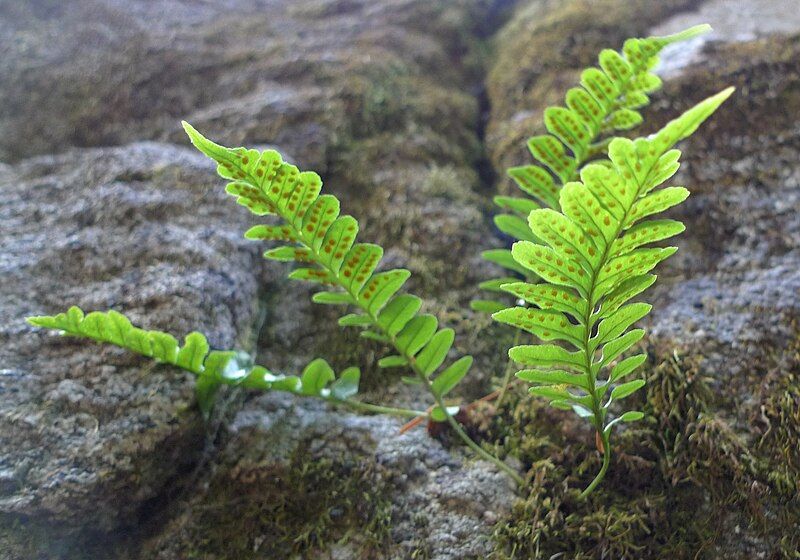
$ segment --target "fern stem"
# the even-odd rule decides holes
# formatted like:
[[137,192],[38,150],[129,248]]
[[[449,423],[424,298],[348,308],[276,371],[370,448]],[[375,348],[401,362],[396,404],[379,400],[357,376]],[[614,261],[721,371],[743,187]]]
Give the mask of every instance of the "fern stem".
[[579,496],[579,499],[585,499],[603,480],[610,464],[611,452],[609,441],[609,434],[606,434],[603,430],[601,437],[603,444],[603,461],[601,469],[592,481]]
[[342,289],[351,297],[353,304],[360,308],[370,319],[373,327],[380,331],[391,343],[398,353],[403,356],[422,383],[435,399],[437,405],[442,409],[449,424],[466,445],[482,458],[494,464],[513,478],[520,485],[524,484],[522,477],[513,469],[505,463],[479,446],[469,436],[449,413],[440,395],[434,390],[428,377],[417,365],[414,357],[399,347],[395,337],[380,325],[377,315],[359,302],[358,294],[354,291],[340,279],[339,272],[326,264],[318,250],[314,248],[313,243],[306,240],[305,232],[295,226],[292,220],[277,213],[291,230],[296,240],[308,250],[314,262],[334,278],[338,287]]
[[340,404],[351,408],[358,411],[397,416],[410,418],[423,417],[427,416],[427,412],[409,409],[383,406],[354,400],[343,400],[330,397],[322,399],[333,404]]
[[[496,406],[499,409],[503,402],[509,385],[514,368],[514,365],[513,361],[509,359],[507,363],[501,387]],[[512,343],[512,347],[519,345],[521,337],[521,331],[516,328],[515,336]]]
[[[430,381],[423,371],[419,369],[414,357],[406,353],[401,351],[403,356],[408,360],[409,365],[434,398],[437,405],[444,413],[448,423],[456,434],[461,438],[463,442],[479,456],[483,459],[492,463],[505,472],[520,486],[524,484],[523,478],[511,467],[497,457],[488,452],[477,444],[472,439],[463,429],[458,422],[449,412],[441,396],[433,389]],[[391,339],[394,344],[394,336]]]

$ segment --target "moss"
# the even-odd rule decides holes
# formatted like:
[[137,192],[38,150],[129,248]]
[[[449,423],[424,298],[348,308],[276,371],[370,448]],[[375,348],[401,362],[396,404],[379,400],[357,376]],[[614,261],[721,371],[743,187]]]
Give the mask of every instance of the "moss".
[[577,500],[577,494],[599,467],[599,454],[593,449],[591,433],[566,415],[524,398],[520,390],[496,416],[488,436],[501,442],[506,453],[517,456],[528,469],[530,486],[509,517],[496,526],[497,559],[524,558],[547,558],[560,553],[570,558],[714,558],[714,550],[738,550],[745,559],[751,552],[747,539],[737,539],[735,527],[746,527],[749,538],[760,540],[753,550],[770,550],[771,558],[792,558],[799,546],[795,528],[800,522],[797,482],[800,478],[797,425],[800,412],[800,386],[794,373],[782,376],[782,387],[766,396],[763,409],[770,426],[755,447],[713,412],[715,398],[696,362],[672,355],[649,365],[647,391],[639,403],[648,420],[618,433],[614,445],[614,464],[606,480],[585,503]]
[[367,558],[386,543],[390,527],[390,505],[381,495],[382,487],[376,475],[359,465],[312,459],[301,452],[281,471],[252,467],[235,467],[225,475],[215,477],[202,501],[194,505],[186,523],[158,544],[158,551],[146,551],[151,555],[163,554],[192,559],[221,558],[253,559],[269,557],[287,558],[296,556],[314,557],[335,543],[342,544],[352,541]]

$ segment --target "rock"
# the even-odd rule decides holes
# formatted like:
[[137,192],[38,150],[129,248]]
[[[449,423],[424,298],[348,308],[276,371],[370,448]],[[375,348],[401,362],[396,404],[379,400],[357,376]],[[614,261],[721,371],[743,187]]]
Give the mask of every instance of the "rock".
[[[465,460],[457,450],[447,450],[419,429],[399,436],[400,421],[380,416],[363,417],[344,412],[334,414],[322,403],[272,394],[251,401],[234,417],[215,475],[208,480],[208,490],[188,499],[183,512],[157,538],[145,544],[141,557],[165,559],[184,558],[189,550],[208,558],[244,557],[255,552],[265,557],[286,557],[303,550],[303,557],[352,559],[367,557],[402,559],[424,550],[430,559],[480,558],[493,550],[489,536],[495,518],[506,513],[514,495],[510,478],[484,463]],[[351,535],[328,551],[325,545],[347,535]]]
[[[792,84],[800,74],[796,60],[800,50],[800,40],[780,35],[793,20],[766,17],[756,24],[745,24],[738,34],[734,29],[718,36],[727,40],[709,43],[692,62],[670,74],[664,92],[673,102],[657,104],[652,117],[657,123],[678,110],[676,101],[690,96],[697,100],[728,84],[738,86],[736,93],[703,134],[685,144],[684,167],[675,180],[688,185],[693,195],[674,215],[687,224],[678,259],[669,267],[670,284],[662,284],[655,294],[657,304],[651,336],[660,344],[680,348],[702,357],[704,370],[712,372],[728,408],[738,410],[738,424],[745,426],[760,404],[755,395],[759,394],[765,371],[788,366],[789,348],[797,339],[800,313],[800,218],[800,175],[795,167],[800,155],[800,137],[795,126],[780,115],[799,100]],[[725,2],[711,2],[700,15],[725,11]],[[751,41],[750,25],[755,33],[775,35]],[[763,7],[767,14],[776,7],[767,1]],[[666,22],[661,29],[669,31],[677,22]],[[795,19],[793,29],[800,32],[800,19]]]
[[[735,558],[775,556],[795,545],[785,528],[791,526],[800,460],[795,454],[798,377],[798,133],[789,116],[797,111],[797,19],[776,0],[632,1],[533,0],[516,2],[393,0],[235,0],[231,2],[76,0],[68,8],[39,0],[0,5],[0,73],[6,78],[0,92],[0,252],[2,341],[0,383],[0,558],[390,558],[482,558],[501,551],[510,527],[519,527],[516,544],[573,556],[662,557],[664,542],[694,557],[691,528],[714,541],[714,555]],[[401,436],[397,420],[332,410],[317,401],[233,392],[219,408],[223,423],[203,427],[194,408],[191,378],[128,355],[35,331],[20,320],[27,314],[57,312],[70,304],[123,310],[144,326],[183,333],[200,328],[217,348],[244,347],[271,369],[296,373],[312,356],[362,368],[366,399],[426,408],[430,399],[373,366],[385,350],[335,326],[336,310],[307,303],[311,290],[278,280],[286,269],[262,264],[259,247],[240,238],[252,220],[226,196],[209,163],[188,149],[178,121],[185,118],[211,138],[228,145],[277,146],[287,159],[317,172],[361,225],[361,239],[385,245],[385,267],[403,266],[415,273],[408,285],[440,319],[457,329],[456,351],[474,353],[477,363],[461,397],[483,395],[494,372],[501,372],[511,335],[466,308],[479,282],[498,273],[478,257],[480,250],[504,245],[488,219],[489,183],[506,194],[505,167],[529,161],[523,140],[541,129],[541,109],[559,101],[600,49],[634,35],[665,33],[710,19],[717,33],[665,53],[665,88],[646,115],[645,134],[701,98],[733,83],[740,90],[685,148],[683,180],[694,194],[674,215],[688,223],[679,254],[662,272],[649,329],[654,363],[678,350],[697,378],[708,381],[713,396],[696,409],[669,401],[685,416],[672,416],[683,455],[672,457],[654,423],[621,434],[619,459],[595,509],[568,501],[565,491],[597,461],[586,424],[526,400],[510,414],[487,418],[503,447],[533,471],[531,496],[516,504],[506,476],[417,430]],[[489,34],[506,8],[515,10],[486,55],[472,45]],[[762,511],[772,528],[753,522],[752,510]],[[659,376],[666,361],[646,373]]]
[[[548,104],[561,104],[566,89],[577,82],[577,69],[596,63],[596,53],[603,47],[619,48],[625,36],[667,34],[701,23],[712,23],[715,33],[665,49],[659,71],[665,79],[664,90],[655,94],[639,135],[652,132],[691,105],[731,84],[738,91],[692,138],[681,145],[683,166],[672,184],[687,185],[693,196],[669,215],[683,221],[688,229],[674,242],[681,250],[659,271],[659,283],[644,299],[655,304],[647,324],[656,363],[676,353],[709,385],[711,396],[681,420],[681,402],[670,403],[673,419],[683,421],[684,434],[669,445],[642,453],[671,477],[682,476],[694,484],[689,491],[673,480],[662,489],[652,478],[648,489],[671,502],[670,519],[659,522],[658,526],[683,525],[695,515],[681,510],[681,492],[693,492],[692,504],[709,503],[713,509],[701,508],[697,518],[717,517],[721,527],[738,527],[736,538],[725,529],[710,529],[714,534],[713,557],[749,558],[779,555],[799,544],[783,537],[800,516],[793,483],[785,491],[778,482],[783,472],[797,480],[800,463],[792,453],[778,450],[797,446],[792,424],[796,408],[798,319],[800,315],[800,184],[797,171],[800,145],[797,128],[788,115],[798,103],[796,90],[800,19],[784,2],[764,0],[736,4],[723,0],[708,0],[686,11],[687,3],[661,3],[652,10],[640,3],[610,2],[525,3],[498,36],[498,53],[489,75],[498,77],[489,90],[492,108],[486,142],[499,175],[506,166],[531,162],[523,138],[542,132],[541,112]],[[569,520],[550,528],[553,550],[608,552],[620,543],[601,544],[594,540],[568,541]],[[743,508],[713,508],[721,500],[736,504],[751,501],[763,515],[779,517],[787,522],[761,530]],[[601,503],[608,504],[628,490],[611,481]],[[648,536],[632,537],[639,547],[636,557],[649,557]],[[691,538],[684,535],[669,545],[692,551]],[[644,429],[633,439],[664,438],[656,425],[652,436]],[[632,498],[623,508],[631,513],[639,507]],[[566,441],[582,441],[584,434],[566,434]],[[678,470],[679,457],[694,473]],[[586,510],[584,518],[588,524],[597,512]],[[498,190],[515,190],[503,180]],[[778,431],[783,439],[770,438],[770,431]],[[688,450],[672,449],[683,441]],[[661,375],[657,367],[646,375]]]
[[3,516],[51,528],[54,547],[60,537],[87,530],[102,533],[137,523],[143,510],[188,468],[193,468],[204,448],[204,426],[193,404],[192,381],[188,376],[119,351],[61,337],[26,325],[25,316],[60,312],[73,303],[90,310],[116,309],[128,313],[137,324],[182,335],[194,329],[206,332],[214,348],[251,345],[258,328],[261,290],[270,277],[264,273],[258,253],[239,236],[249,219],[228,202],[209,174],[213,166],[189,149],[166,144],[142,143],[119,148],[72,151],[58,156],[41,156],[13,166],[0,185],[3,198],[0,270],[4,280],[0,307],[3,369],[0,378],[0,471],[5,472],[0,507]]
[[[7,85],[0,90],[0,159],[5,160],[0,175],[13,188],[3,192],[4,206],[16,220],[3,251],[3,270],[12,271],[17,285],[3,311],[9,318],[59,310],[74,302],[93,309],[119,308],[146,326],[182,334],[195,328],[207,331],[215,347],[257,348],[259,361],[278,371],[295,372],[313,356],[325,356],[338,365],[362,365],[369,398],[428,405],[427,397],[398,383],[398,375],[373,375],[377,348],[338,328],[332,310],[308,304],[309,289],[274,281],[286,268],[265,269],[255,256],[259,246],[240,240],[251,219],[230,200],[222,201],[223,184],[200,157],[172,144],[187,143],[178,122],[185,118],[210,137],[224,144],[275,145],[299,166],[320,172],[326,185],[361,222],[362,239],[386,246],[386,266],[408,266],[415,274],[410,287],[431,300],[425,305],[463,333],[471,332],[472,313],[464,310],[479,280],[491,275],[477,253],[494,241],[485,216],[486,199],[478,194],[482,161],[475,68],[467,45],[485,7],[470,1],[433,3],[417,0],[287,2],[247,0],[208,6],[177,0],[134,6],[114,0],[91,1],[52,11],[42,2],[0,7],[0,32],[15,43],[0,63]],[[29,424],[28,432],[11,431],[1,448],[17,447],[9,458],[25,484],[3,503],[8,515],[1,538],[19,558],[44,547],[39,530],[54,530],[50,554],[96,557],[140,553],[141,542],[163,543],[170,527],[202,527],[203,504],[230,496],[231,488],[201,485],[195,475],[226,481],[252,441],[221,430],[216,440],[224,455],[215,456],[192,405],[190,379],[119,352],[56,339],[9,320],[15,330],[6,334],[11,359],[8,378],[19,394],[5,404],[8,422]],[[338,432],[303,436],[322,450],[335,445],[341,452],[330,464],[356,480],[377,468],[399,505],[387,512],[400,531],[388,538],[400,556],[417,545],[441,557],[482,555],[488,550],[491,521],[502,516],[505,504],[491,502],[489,515],[471,510],[453,518],[449,481],[466,494],[464,503],[487,501],[477,486],[454,480],[457,474],[472,482],[488,476],[490,489],[507,482],[478,463],[461,466],[462,459],[419,433],[398,458],[379,459],[377,452],[398,426],[384,419],[348,417],[348,422],[364,422],[365,450],[341,448]],[[42,182],[71,194],[61,202],[42,193],[25,201],[23,194]],[[77,480],[45,495],[54,465]],[[413,464],[414,479],[405,486],[393,478],[401,460]],[[475,334],[456,343],[458,352],[492,345]],[[61,426],[37,449],[31,434],[49,424]],[[317,501],[335,493],[335,480],[319,479]],[[339,414],[315,408],[320,424],[338,426]],[[334,527],[347,527],[349,511],[344,504],[331,517]],[[502,357],[496,354],[478,358],[489,372]],[[287,464],[265,456],[264,474]],[[293,434],[280,431],[283,447],[296,449]],[[52,455],[49,448],[68,430],[71,437]],[[259,516],[249,509],[241,523],[258,523]],[[179,197],[192,185],[205,185],[189,198]],[[472,386],[482,390],[489,376],[477,376]],[[57,347],[34,358],[43,342]],[[201,496],[187,501],[197,483]],[[37,233],[21,238],[33,222]],[[73,149],[113,145],[100,151]],[[424,498],[427,486],[438,495]]]

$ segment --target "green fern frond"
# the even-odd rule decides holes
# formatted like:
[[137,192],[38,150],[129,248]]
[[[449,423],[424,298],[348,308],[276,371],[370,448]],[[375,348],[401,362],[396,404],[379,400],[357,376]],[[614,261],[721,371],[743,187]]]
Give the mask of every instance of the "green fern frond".
[[[709,25],[700,25],[671,36],[627,39],[620,53],[609,48],[600,52],[598,66],[582,71],[579,85],[567,91],[565,106],[548,107],[544,112],[544,122],[548,133],[528,139],[528,147],[537,164],[508,168],[508,174],[527,197],[497,196],[495,204],[505,212],[495,216],[494,221],[499,230],[516,240],[539,241],[527,226],[527,217],[531,211],[540,208],[558,209],[561,189],[568,183],[579,179],[583,167],[589,162],[605,154],[614,133],[633,129],[643,121],[639,109],[649,104],[651,94],[661,88],[661,79],[651,71],[658,61],[658,55],[667,45],[694,37],[710,30]],[[513,262],[513,258],[508,250],[492,250],[484,257],[532,282],[539,276],[535,271],[521,270]],[[491,301],[473,302],[473,309],[483,311],[506,305]]]
[[[187,334],[181,347],[176,338],[165,332],[136,328],[126,316],[115,311],[84,313],[79,307],[72,307],[66,312],[51,316],[29,317],[28,322],[34,326],[58,330],[65,334],[111,344],[154,359],[159,362],[172,365],[196,375],[196,393],[200,409],[207,418],[211,412],[216,394],[222,385],[233,385],[265,391],[282,391],[304,396],[310,396],[351,405],[357,408],[382,412],[398,413],[398,409],[389,409],[347,400],[357,394],[360,376],[359,368],[352,367],[345,370],[337,377],[329,364],[320,358],[309,363],[300,376],[274,374],[262,366],[254,365],[249,355],[243,352],[210,350],[206,337],[197,331]],[[407,411],[406,417],[425,413]]]
[[356,242],[359,224],[351,215],[340,216],[340,203],[333,195],[321,194],[322,182],[316,173],[299,169],[283,161],[279,153],[273,150],[260,151],[243,148],[227,148],[208,140],[185,121],[183,126],[196,148],[216,162],[218,175],[230,181],[225,190],[258,216],[271,216],[275,223],[256,226],[245,233],[248,238],[284,241],[289,243],[267,251],[264,257],[301,264],[289,274],[289,278],[319,284],[322,289],[311,298],[317,303],[354,308],[355,312],[342,315],[339,325],[360,328],[362,337],[382,342],[394,348],[397,353],[379,361],[379,367],[404,367],[413,370],[416,382],[425,386],[435,399],[430,418],[448,422],[456,433],[482,458],[492,461],[521,483],[519,475],[472,441],[454,419],[443,400],[466,375],[472,364],[472,357],[465,356],[442,368],[453,344],[453,330],[439,328],[437,318],[420,312],[421,300],[414,295],[398,294],[410,275],[408,270],[398,269],[376,272],[383,256],[383,248],[374,244]]
[[609,436],[615,423],[639,420],[643,413],[629,410],[609,421],[609,405],[631,395],[645,384],[641,379],[628,380],[646,358],[642,353],[617,361],[620,356],[642,338],[644,330],[630,328],[651,310],[650,304],[628,302],[656,281],[650,270],[677,251],[677,247],[651,248],[644,245],[672,237],[683,231],[682,223],[670,220],[644,220],[681,202],[689,195],[685,187],[659,187],[677,171],[680,152],[672,147],[690,135],[732,94],[732,87],[696,105],[651,137],[632,140],[616,138],[609,145],[610,165],[594,163],[583,168],[579,181],[568,182],[560,191],[558,211],[548,208],[532,210],[527,221],[538,241],[517,241],[511,251],[516,262],[542,279],[541,283],[512,282],[501,287],[532,306],[507,308],[492,315],[496,320],[532,334],[542,340],[559,343],[514,347],[508,352],[511,359],[527,368],[517,373],[518,377],[534,384],[530,392],[548,399],[554,407],[573,410],[594,425],[603,443],[604,459],[602,470],[582,495],[588,494],[603,478],[610,460]]

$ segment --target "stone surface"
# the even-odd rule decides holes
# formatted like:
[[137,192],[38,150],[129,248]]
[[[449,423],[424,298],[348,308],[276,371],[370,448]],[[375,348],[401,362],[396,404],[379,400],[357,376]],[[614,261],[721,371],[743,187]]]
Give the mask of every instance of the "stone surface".
[[[386,246],[386,265],[412,269],[411,289],[424,297],[426,307],[458,331],[456,351],[476,354],[476,366],[462,396],[482,395],[504,363],[507,334],[465,309],[477,283],[497,272],[478,258],[479,250],[504,244],[489,221],[491,189],[508,194],[505,167],[530,161],[523,140],[541,130],[542,108],[557,102],[602,47],[617,46],[628,36],[666,33],[707,20],[716,33],[665,52],[665,90],[655,95],[643,132],[649,131],[705,96],[733,83],[739,91],[685,148],[685,164],[678,177],[694,194],[674,215],[687,223],[678,254],[662,271],[648,328],[655,358],[678,353],[696,365],[714,393],[705,419],[733,442],[734,454],[757,448],[761,462],[774,461],[762,443],[788,427],[791,402],[778,397],[793,377],[800,288],[799,135],[792,117],[799,110],[798,11],[784,1],[521,0],[517,2],[394,0],[234,0],[230,2],[81,0],[67,4],[38,0],[0,4],[0,276],[0,559],[55,558],[422,558],[482,558],[496,551],[493,524],[506,522],[515,495],[504,476],[419,429],[400,436],[396,419],[337,412],[315,401],[232,393],[219,410],[224,422],[203,427],[193,403],[191,378],[129,355],[35,331],[20,320],[27,314],[58,312],[73,302],[91,309],[117,308],[150,329],[205,331],[216,348],[244,347],[273,369],[295,372],[314,355],[362,368],[369,400],[427,407],[426,397],[373,367],[383,350],[335,327],[335,310],[307,303],[310,290],[281,281],[285,268],[261,263],[259,247],[240,238],[253,219],[226,197],[208,162],[185,147],[181,118],[222,144],[277,145],[289,160],[321,174],[326,186],[361,223],[362,239]],[[576,471],[589,434],[583,424],[550,411],[532,418],[525,435],[557,427],[564,449],[534,440],[522,455],[536,451],[535,484],[567,486],[554,472]],[[654,514],[628,530],[652,540],[651,524],[685,522],[657,504],[680,503],[681,489],[654,475],[659,458],[626,447],[608,494],[623,511],[630,493],[619,490],[622,478],[657,496]],[[758,530],[738,505],[722,515],[711,554],[733,558],[778,557],[778,537]],[[563,516],[581,525],[569,547],[590,540],[593,557],[622,557],[599,520],[576,507]],[[790,515],[760,490],[772,484],[754,475],[752,500],[773,521]],[[741,483],[705,456],[698,459],[725,484]],[[705,515],[717,495],[700,493]],[[532,410],[518,408],[511,424]],[[490,53],[479,43],[489,35]]]
[[251,345],[259,327],[260,293],[268,280],[256,251],[242,240],[235,229],[245,227],[249,219],[226,201],[209,176],[212,166],[187,148],[155,143],[139,143],[120,148],[70,151],[62,155],[33,158],[7,169],[0,184],[3,197],[0,270],[4,281],[0,304],[3,370],[0,379],[0,468],[7,475],[0,501],[2,514],[20,516],[66,531],[90,528],[102,532],[137,522],[144,507],[200,456],[204,446],[203,425],[193,406],[192,380],[176,371],[152,365],[129,354],[59,337],[30,327],[24,321],[25,316],[56,313],[75,303],[88,310],[119,309],[143,326],[170,331],[180,336],[194,329],[205,331],[216,348]]
[[[665,79],[664,91],[655,94],[640,134],[648,134],[696,102],[732,84],[738,90],[701,130],[680,146],[685,155],[674,184],[687,185],[693,196],[670,215],[685,222],[687,229],[675,242],[681,250],[660,269],[658,286],[645,298],[655,306],[645,325],[655,356],[669,356],[674,352],[695,364],[714,394],[697,424],[685,426],[688,441],[704,441],[697,426],[711,426],[718,448],[691,451],[704,466],[719,465],[718,474],[741,460],[718,480],[735,485],[739,476],[750,481],[750,498],[758,509],[796,524],[798,504],[771,486],[769,469],[796,468],[791,451],[776,460],[765,442],[774,420],[774,404],[797,379],[796,351],[800,306],[800,186],[797,164],[800,139],[793,115],[797,106],[799,14],[788,2],[765,0],[742,2],[711,0],[693,5],[678,3],[596,2],[568,2],[557,6],[542,2],[523,3],[508,25],[497,34],[498,50],[494,68],[489,69],[491,113],[487,131],[487,149],[499,173],[507,166],[531,162],[524,148],[524,138],[541,132],[541,108],[562,101],[565,90],[577,81],[577,70],[593,63],[600,48],[620,45],[624,36],[672,33],[698,23],[710,23],[717,29],[712,34],[665,50],[659,71]],[[709,557],[781,557],[785,529],[761,530],[744,509],[724,509],[714,514],[727,529],[718,529]],[[794,418],[795,396],[781,402],[783,418]],[[715,484],[698,473],[697,500]],[[754,474],[735,474],[748,461],[764,461]],[[680,500],[680,484],[666,490],[667,499]],[[516,189],[503,179],[497,189],[508,192]],[[728,445],[742,452],[723,458]],[[556,46],[553,52],[539,55],[546,43]],[[586,437],[579,431],[570,440]],[[525,40],[515,40],[523,29]],[[745,455],[749,445],[755,456]],[[668,466],[669,455],[659,463]],[[735,537],[727,530],[736,526]]]
[[[195,328],[207,331],[214,347],[258,348],[259,360],[275,369],[294,372],[312,356],[322,355],[339,365],[365,365],[366,387],[378,348],[338,329],[330,309],[310,306],[307,289],[275,281],[286,269],[275,265],[267,273],[256,257],[259,248],[240,239],[251,218],[222,194],[223,186],[202,158],[174,145],[186,143],[178,121],[185,118],[208,136],[225,144],[277,145],[288,159],[321,173],[327,186],[360,221],[364,239],[386,246],[386,266],[408,266],[416,275],[410,286],[430,298],[429,308],[465,332],[472,314],[462,312],[476,281],[490,275],[475,250],[493,242],[484,213],[488,201],[478,194],[481,160],[476,68],[469,59],[468,35],[479,27],[483,4],[465,1],[302,2],[250,1],[203,5],[179,0],[136,5],[110,0],[73,2],[69,10],[42,1],[0,6],[0,34],[6,38],[0,72],[10,77],[0,89],[0,124],[4,209],[13,219],[3,244],[2,263],[13,274],[14,288],[4,292],[5,341],[9,367],[4,416],[10,427],[4,436],[3,488],[15,488],[2,500],[5,528],[0,538],[14,558],[27,556],[29,549],[84,558],[147,554],[140,542],[161,543],[159,523],[203,529],[198,521],[216,493],[191,499],[198,472],[225,481],[253,441],[222,429],[216,440],[205,435],[193,406],[190,379],[123,354],[34,332],[19,320],[26,314],[58,311],[74,302],[91,309],[118,308],[145,325],[181,334]],[[485,514],[474,506],[462,516],[436,514],[452,510],[453,496],[441,481],[490,479],[489,489],[506,481],[451,454],[422,432],[416,433],[404,456],[380,469],[398,504],[390,514],[398,531],[390,539],[399,558],[416,546],[442,558],[485,554],[492,523],[509,505],[507,489]],[[407,403],[422,403],[419,392],[396,386],[397,376],[372,380],[374,401],[394,396]],[[350,419],[378,449],[398,426],[381,418]],[[421,453],[438,457],[429,470],[417,464],[413,482],[393,482],[393,468]],[[357,455],[364,470],[380,464],[380,453],[369,449]],[[318,446],[336,445],[337,433],[303,435]],[[338,413],[313,408],[323,425],[339,423]],[[262,457],[264,474],[282,468],[278,458]],[[464,503],[486,502],[476,483]],[[332,467],[347,472],[347,460],[337,457]],[[192,548],[186,543],[172,553],[183,558]],[[283,531],[306,531],[301,519]],[[32,425],[23,431],[16,426],[30,414]],[[172,549],[151,545],[165,558]],[[41,531],[54,531],[52,539],[41,539]],[[75,149],[111,145],[119,148]]]
[[[306,522],[319,524],[302,556],[312,558],[348,558],[377,557],[397,560],[419,554],[442,560],[484,557],[493,547],[490,537],[492,527],[514,499],[513,482],[486,463],[465,460],[457,450],[447,450],[420,429],[399,435],[400,421],[380,416],[358,416],[345,412],[334,414],[321,403],[276,394],[250,400],[230,424],[229,440],[222,451],[216,473],[207,483],[210,490],[186,501],[184,513],[167,526],[162,535],[145,543],[142,558],[181,559],[191,550],[203,557],[287,557],[298,550],[297,534],[284,534],[280,525],[299,513],[284,505],[285,501],[300,509]],[[331,549],[319,545],[332,536],[341,537],[336,528],[336,518],[354,516],[360,521],[348,538]],[[314,494],[320,490],[306,478],[309,467],[297,465],[322,465],[330,474],[324,491],[335,493],[332,501]],[[387,542],[369,540],[380,529],[373,524],[377,509],[390,520]],[[261,519],[253,523],[253,515],[242,515],[243,503],[261,510]],[[275,488],[285,488],[288,496],[276,493]],[[243,523],[249,529],[244,535],[239,532]],[[322,520],[335,519],[330,528]]]

